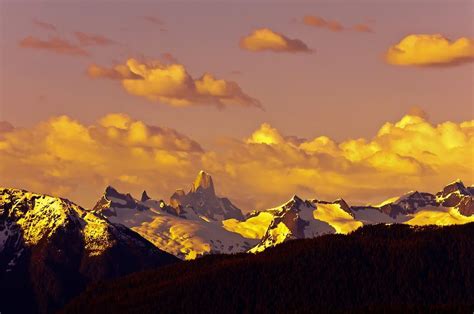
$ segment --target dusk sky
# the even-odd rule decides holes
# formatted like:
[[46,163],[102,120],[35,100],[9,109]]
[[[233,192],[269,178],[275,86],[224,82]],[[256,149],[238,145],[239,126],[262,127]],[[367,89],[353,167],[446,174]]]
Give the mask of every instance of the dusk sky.
[[78,2],[0,1],[0,16],[0,127],[0,185],[17,187],[74,198],[83,206],[92,206],[108,183],[136,196],[145,188],[152,196],[166,198],[177,188],[187,188],[201,168],[213,174],[218,194],[226,195],[245,210],[264,207],[284,201],[296,193],[304,197],[329,198],[344,197],[356,203],[373,202],[414,189],[434,192],[459,177],[468,185],[473,184],[474,138],[473,60],[474,56],[474,2],[432,1],[352,1],[292,3],[233,3],[229,1],[192,3],[100,2]]

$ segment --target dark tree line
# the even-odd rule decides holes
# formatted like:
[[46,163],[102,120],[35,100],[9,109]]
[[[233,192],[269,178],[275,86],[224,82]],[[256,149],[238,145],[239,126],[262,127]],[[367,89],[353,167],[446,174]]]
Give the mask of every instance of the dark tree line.
[[432,226],[415,228],[404,225],[380,225],[364,227],[347,236],[341,235],[328,235],[313,239],[291,241],[257,255],[242,254],[231,256],[218,255],[205,257],[191,262],[182,262],[153,271],[137,273],[114,281],[93,286],[67,306],[64,312],[75,313],[107,313],[111,312],[156,313],[364,313],[369,312],[384,313],[422,312],[471,313],[474,309],[474,223],[441,228]]

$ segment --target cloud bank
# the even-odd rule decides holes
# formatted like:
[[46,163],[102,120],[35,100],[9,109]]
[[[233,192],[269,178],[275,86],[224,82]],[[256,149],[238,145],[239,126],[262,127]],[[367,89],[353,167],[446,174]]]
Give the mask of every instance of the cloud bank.
[[266,208],[285,201],[295,193],[307,197],[331,200],[340,197],[355,203],[376,202],[415,189],[434,192],[458,177],[471,185],[474,172],[472,161],[474,154],[474,120],[457,123],[448,121],[436,125],[429,122],[420,111],[415,111],[398,121],[385,123],[373,138],[348,139],[339,143],[326,136],[304,139],[288,136],[268,124],[263,124],[246,138],[230,140],[213,149],[206,150],[194,140],[174,130],[151,125],[122,114],[110,114],[87,126],[66,116],[55,117],[28,129],[14,128],[9,125],[0,129],[0,185],[19,187],[72,198],[87,206],[92,205],[106,185],[111,184],[122,190],[129,191],[138,197],[144,188],[154,197],[167,197],[177,188],[187,188],[200,168],[209,171],[214,177],[218,194],[226,195],[246,210]]
[[199,158],[203,153],[202,147],[196,142],[172,129],[148,125],[141,121],[137,121],[124,114],[108,114],[92,125],[85,125],[67,116],[54,117],[28,129],[2,128],[0,135],[0,178],[2,186],[13,186],[70,197],[90,206],[106,185],[113,184],[137,193],[138,185],[156,191],[173,189],[170,185],[194,170],[193,165],[199,163]]

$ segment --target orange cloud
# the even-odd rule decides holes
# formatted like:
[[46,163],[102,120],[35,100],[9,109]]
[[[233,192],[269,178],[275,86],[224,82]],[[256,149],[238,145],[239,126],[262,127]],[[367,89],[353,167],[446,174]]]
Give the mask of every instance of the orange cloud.
[[294,53],[299,52],[311,53],[312,51],[304,42],[298,39],[291,39],[279,33],[273,31],[268,28],[261,28],[253,31],[250,35],[243,37],[240,41],[240,47],[243,49],[255,52],[263,51],[286,52]]
[[142,63],[135,59],[128,59],[125,64],[120,64],[111,69],[102,67],[95,65],[91,65],[88,70],[88,76],[95,78],[103,78],[116,79],[120,80],[123,88],[129,93],[133,95],[143,97],[151,101],[158,101],[172,106],[215,105],[219,107],[224,107],[228,105],[238,105],[242,106],[262,108],[260,102],[244,93],[237,83],[215,78],[211,73],[206,73],[197,79],[192,78],[183,65],[177,63],[163,64],[158,61],[153,61],[146,63]]
[[43,29],[48,30],[55,31],[57,30],[56,26],[50,23],[45,22],[37,19],[34,19],[33,22],[33,24]]
[[373,32],[373,28],[364,23],[360,23],[355,25],[351,27],[346,27],[341,23],[337,21],[333,20],[327,20],[323,18],[311,15],[305,15],[302,22],[306,25],[314,27],[326,29],[335,32],[340,32],[346,30],[352,30],[358,32],[369,33]]
[[47,40],[42,40],[32,36],[28,36],[19,42],[19,46],[23,48],[27,48],[48,51],[59,54],[78,56],[88,56],[89,54],[87,51],[80,47],[71,43],[67,40],[57,37],[51,37]]
[[303,18],[303,23],[310,26],[325,28],[332,31],[337,32],[344,30],[344,28],[341,23],[338,22],[333,20],[326,20],[322,18],[310,15],[308,15]]
[[353,30],[358,31],[356,32],[361,32],[372,33],[373,31],[372,27],[366,24],[361,23],[353,26]]
[[452,41],[439,34],[429,35],[431,34],[413,34],[405,37],[397,44],[389,48],[385,55],[386,60],[389,64],[401,66],[444,66],[455,65],[474,61],[474,40],[469,38],[463,37],[456,40]]
[[116,42],[108,38],[101,35],[95,34],[85,33],[77,31],[74,34],[78,41],[81,46],[104,46],[116,44]]

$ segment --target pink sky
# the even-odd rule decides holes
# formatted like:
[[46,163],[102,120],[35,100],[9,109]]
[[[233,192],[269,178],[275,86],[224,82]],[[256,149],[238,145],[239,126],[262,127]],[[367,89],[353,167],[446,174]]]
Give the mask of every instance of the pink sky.
[[[98,3],[10,2],[1,1],[0,6],[1,39],[0,58],[0,119],[19,127],[29,128],[54,116],[66,115],[87,126],[109,113],[119,112],[150,125],[172,128],[198,142],[204,148],[219,151],[222,138],[246,138],[266,122],[286,135],[309,139],[324,135],[338,141],[361,137],[371,139],[385,122],[398,120],[414,106],[422,108],[434,124],[449,121],[457,123],[473,119],[473,63],[436,67],[406,67],[387,64],[383,58],[387,49],[411,34],[440,34],[452,40],[474,37],[472,2],[439,1],[435,3],[428,2],[394,1],[380,3],[375,1],[337,2],[332,4],[320,2],[294,4],[290,2],[284,3],[188,3],[102,2]],[[230,106],[223,109],[207,105],[176,108],[159,101],[154,102],[127,92],[116,80],[92,79],[85,74],[92,63],[106,67],[125,62],[129,58],[163,60],[165,52],[171,54],[195,80],[205,73],[211,73],[219,79],[236,82],[243,92],[261,103],[266,111],[254,107]],[[314,53],[251,52],[239,47],[239,41],[256,29],[264,27],[305,43]],[[72,52],[59,54],[45,49],[31,48],[32,42],[19,43],[30,36],[42,40],[57,37],[79,46],[88,54]],[[346,29],[336,32],[327,28],[304,25],[303,18],[307,14],[338,22]],[[76,32],[99,35],[112,41],[100,44],[84,41],[80,44]],[[359,23],[368,26],[374,32],[358,32],[351,29]],[[472,173],[463,179],[472,180]],[[0,181],[0,185],[12,183]]]

